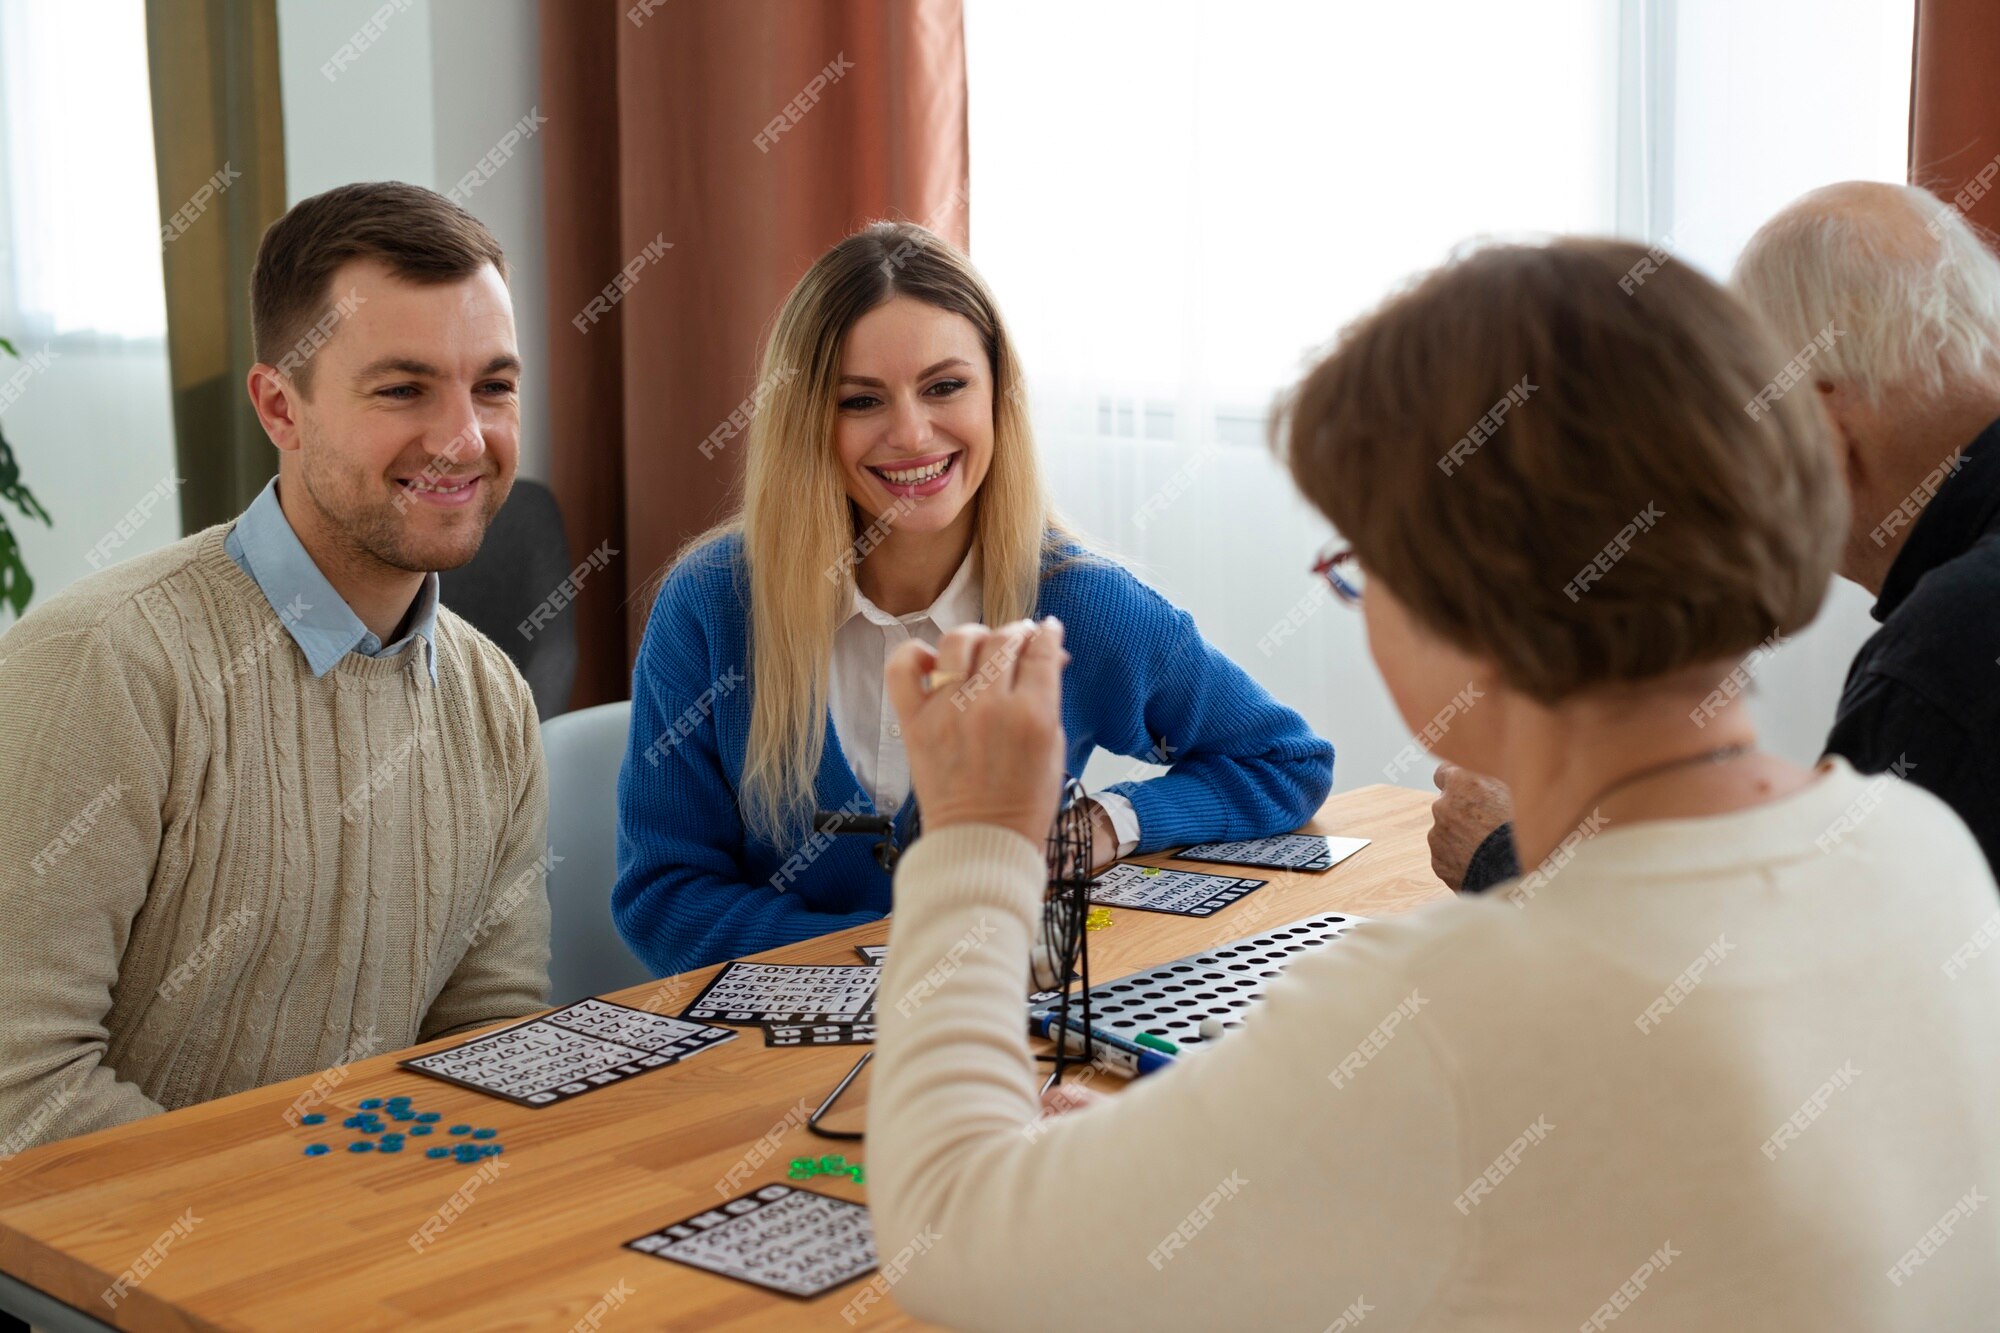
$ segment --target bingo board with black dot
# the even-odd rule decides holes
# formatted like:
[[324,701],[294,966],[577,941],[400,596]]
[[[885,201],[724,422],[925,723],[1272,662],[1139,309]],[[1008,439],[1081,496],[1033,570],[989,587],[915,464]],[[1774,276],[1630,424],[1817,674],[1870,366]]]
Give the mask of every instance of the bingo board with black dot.
[[690,1021],[740,1026],[774,1024],[801,1026],[831,1023],[872,1023],[880,968],[872,965],[796,965],[731,962],[717,974],[680,1016]]
[[[1298,956],[1336,939],[1367,918],[1331,913],[1308,918],[1094,987],[1088,992],[1091,1021],[1096,1028],[1133,1040],[1143,1032],[1186,1048],[1204,1044],[1203,1024],[1227,1030],[1240,1026],[1247,1011],[1261,998],[1268,983]],[[1047,1004],[1030,1004],[1031,1027],[1037,1031],[1054,1006]],[[1080,1015],[1083,1006],[1072,997],[1069,1014]]]
[[872,1220],[865,1205],[783,1184],[772,1184],[626,1243],[624,1247],[795,1297],[809,1300],[874,1271],[878,1264]]
[[1289,834],[1250,840],[1197,844],[1171,854],[1174,859],[1316,873],[1328,870],[1368,845],[1371,839],[1315,835]]

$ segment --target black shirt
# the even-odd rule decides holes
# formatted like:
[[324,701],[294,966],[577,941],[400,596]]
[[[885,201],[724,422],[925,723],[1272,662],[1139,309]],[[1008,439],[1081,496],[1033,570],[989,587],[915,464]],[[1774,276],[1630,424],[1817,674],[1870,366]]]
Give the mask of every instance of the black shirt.
[[[1882,627],[1864,643],[1849,670],[1826,747],[1864,775],[1894,771],[1941,798],[1963,819],[2000,875],[2000,675],[2000,421],[1995,421],[1963,450],[1917,518],[1871,612]],[[1479,892],[1520,873],[1509,824],[1501,826],[1479,846],[1468,865],[1464,891]]]

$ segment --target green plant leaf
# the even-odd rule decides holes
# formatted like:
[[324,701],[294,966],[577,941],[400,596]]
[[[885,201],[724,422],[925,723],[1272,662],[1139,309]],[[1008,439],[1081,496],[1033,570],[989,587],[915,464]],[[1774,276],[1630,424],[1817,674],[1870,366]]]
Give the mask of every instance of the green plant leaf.
[[[17,540],[4,514],[0,512],[0,604],[8,608],[16,620],[23,616],[33,595],[35,584],[25,565]],[[48,526],[53,526],[51,516],[21,481],[19,464],[4,435],[0,433],[0,498],[10,503],[27,518],[38,519]],[[17,359],[20,355],[11,341],[0,337],[0,350]]]
[[4,517],[0,517],[0,603],[8,606],[16,620],[24,615],[34,590],[34,582],[23,562],[13,534]]
[[27,517],[40,519],[46,526],[53,526],[52,520],[44,508],[21,481],[19,465],[3,434],[0,434],[0,498],[10,502]]

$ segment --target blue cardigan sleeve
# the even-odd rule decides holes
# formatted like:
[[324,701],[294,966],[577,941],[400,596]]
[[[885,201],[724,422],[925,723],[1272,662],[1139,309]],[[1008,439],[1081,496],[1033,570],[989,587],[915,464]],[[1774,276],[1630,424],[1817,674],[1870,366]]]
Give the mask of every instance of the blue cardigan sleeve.
[[811,911],[798,894],[753,882],[746,828],[718,742],[717,716],[726,708],[744,709],[750,687],[743,662],[730,652],[711,653],[705,621],[703,581],[730,577],[727,570],[701,569],[699,552],[671,575],[657,598],[635,665],[631,730],[618,785],[618,876],[612,895],[613,920],[626,943],[656,975],[667,976],[881,918],[878,911],[833,914]]
[[[1107,788],[1131,800],[1140,825],[1139,854],[1204,841],[1256,838],[1292,831],[1315,814],[1331,788],[1334,751],[1296,712],[1282,704],[1201,636],[1191,616],[1121,569],[1104,575],[1120,585],[1113,595],[1062,609],[1072,645],[1086,638],[1094,660],[1086,669],[1089,682],[1080,704],[1089,708],[1088,726],[1097,744],[1134,758],[1171,764],[1168,772],[1145,782],[1120,782]],[[1089,617],[1079,625],[1070,616]]]

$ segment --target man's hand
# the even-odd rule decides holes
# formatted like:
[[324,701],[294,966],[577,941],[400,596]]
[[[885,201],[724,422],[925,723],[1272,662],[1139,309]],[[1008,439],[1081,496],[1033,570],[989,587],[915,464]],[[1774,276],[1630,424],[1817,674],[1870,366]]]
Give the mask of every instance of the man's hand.
[[[1061,671],[1068,660],[1061,622],[1050,618],[1038,624],[1022,621],[995,630],[966,625],[947,632],[935,651],[920,642],[905,643],[891,658],[885,675],[888,691],[903,728],[912,781],[926,832],[971,823],[995,824],[1017,831],[1040,851],[1045,845],[1064,786],[1064,735],[1060,714]],[[925,691],[925,677],[935,671],[941,678],[934,690]]]
[[1469,861],[1479,846],[1498,826],[1512,819],[1511,796],[1505,784],[1446,762],[1440,764],[1433,778],[1441,794],[1432,807],[1433,825],[1428,838],[1434,872],[1453,892],[1462,889]]

